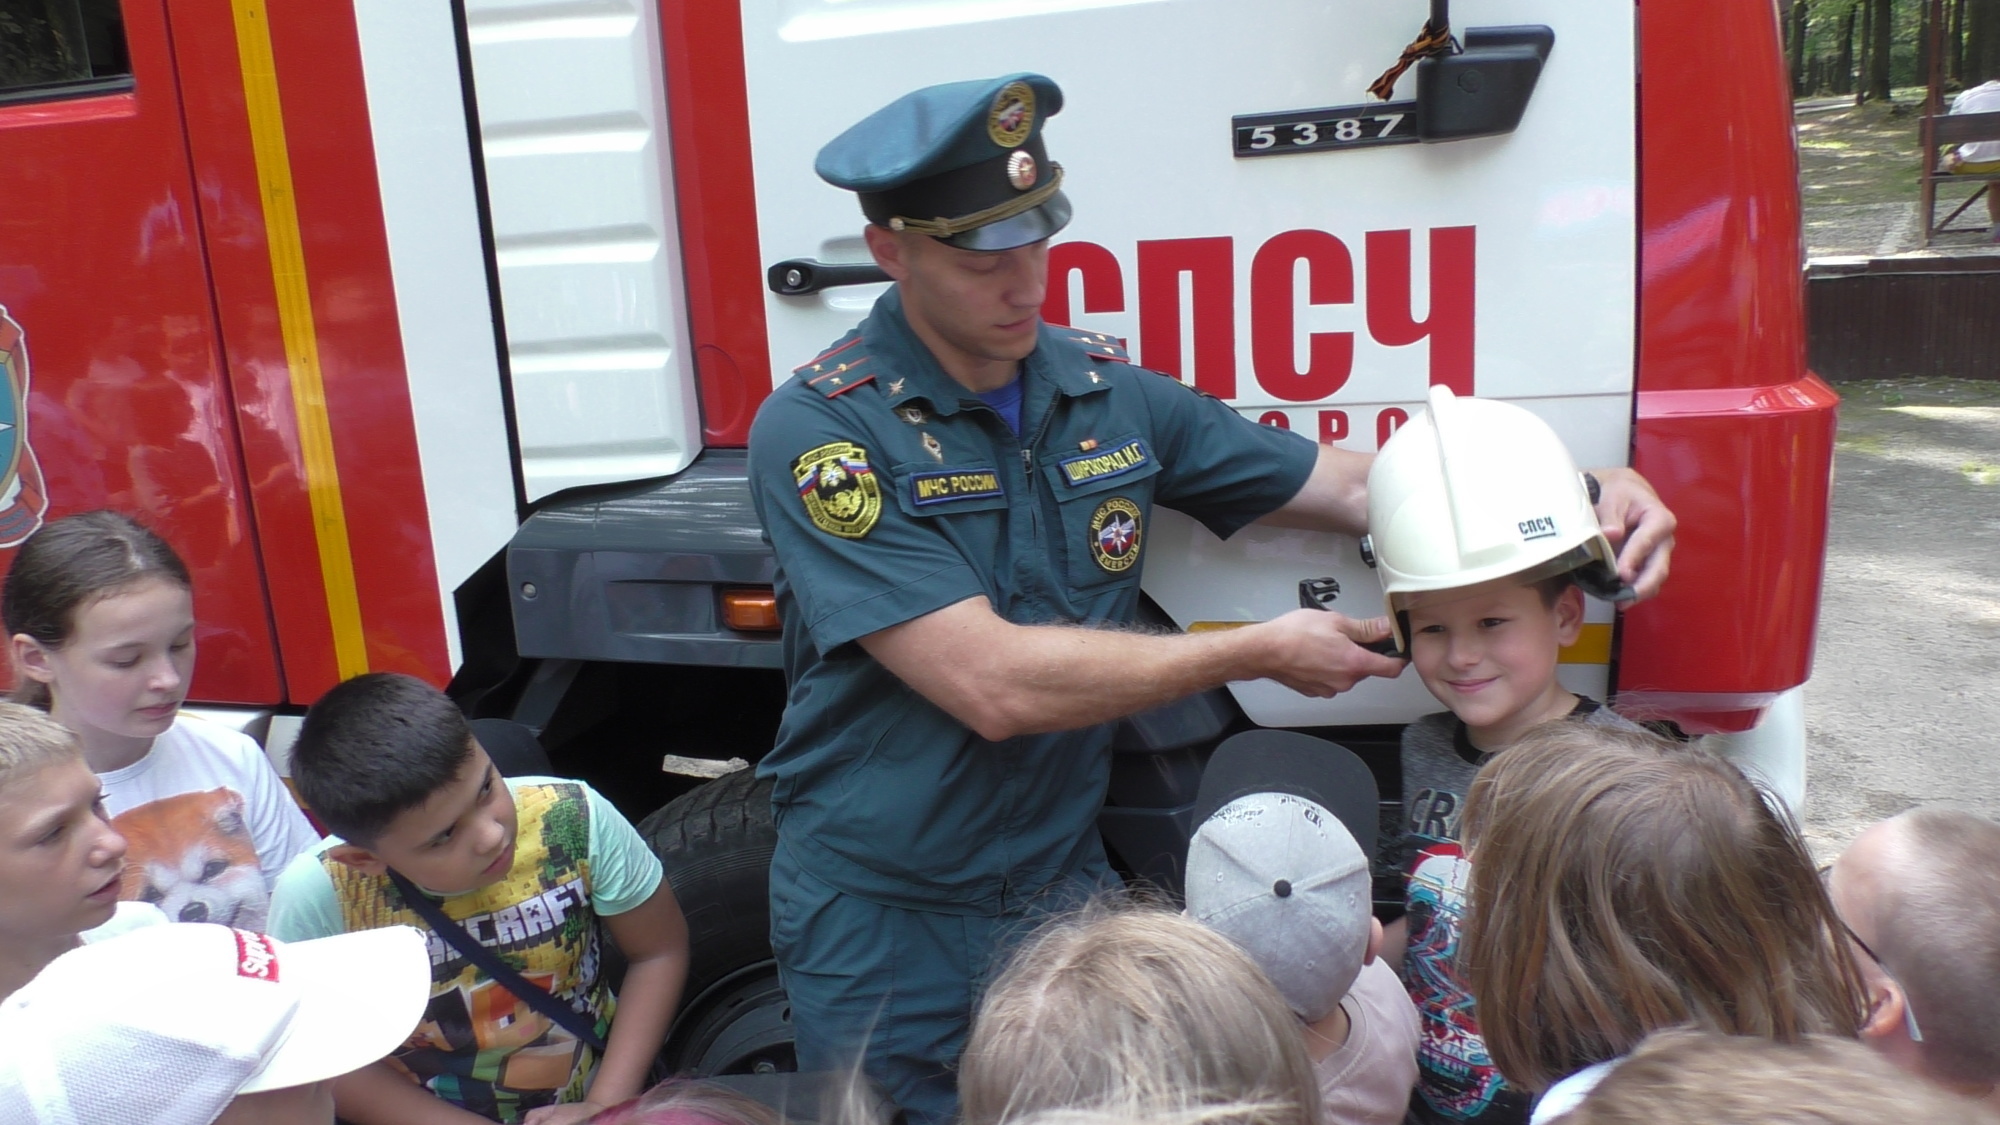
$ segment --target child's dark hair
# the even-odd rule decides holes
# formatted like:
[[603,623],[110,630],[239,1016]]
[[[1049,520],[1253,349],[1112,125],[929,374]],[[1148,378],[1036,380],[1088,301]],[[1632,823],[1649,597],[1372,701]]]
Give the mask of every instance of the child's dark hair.
[[338,684],[308,710],[292,753],[292,775],[302,801],[330,831],[359,846],[370,846],[398,815],[422,804],[456,777],[472,752],[472,734],[463,713],[447,696],[416,678],[396,673],[367,673]]
[[1567,590],[1578,585],[1574,571],[1569,571],[1555,576],[1539,580],[1533,584],[1538,592],[1545,607],[1552,609]]
[[[25,634],[49,649],[58,649],[69,639],[79,611],[89,603],[151,577],[191,590],[193,585],[186,565],[165,540],[130,517],[110,510],[96,510],[59,519],[34,532],[22,545],[0,591],[0,616],[10,636]],[[51,698],[47,685],[18,675],[13,700],[47,709]]]

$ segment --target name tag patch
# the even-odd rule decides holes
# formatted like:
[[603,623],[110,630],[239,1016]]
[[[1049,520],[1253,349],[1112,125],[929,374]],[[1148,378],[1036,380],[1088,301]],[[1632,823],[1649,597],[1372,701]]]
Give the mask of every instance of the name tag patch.
[[990,468],[965,468],[914,473],[909,476],[912,502],[918,508],[959,500],[1000,497],[1003,493],[996,471]]
[[1073,487],[1092,481],[1117,477],[1145,467],[1152,462],[1142,439],[1135,438],[1119,446],[1103,451],[1092,451],[1058,461],[1059,469],[1067,483]]

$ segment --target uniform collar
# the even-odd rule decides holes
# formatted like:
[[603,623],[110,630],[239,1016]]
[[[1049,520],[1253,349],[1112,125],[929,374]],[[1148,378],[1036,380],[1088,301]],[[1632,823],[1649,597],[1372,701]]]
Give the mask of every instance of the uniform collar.
[[[977,395],[949,376],[907,322],[897,286],[891,286],[878,300],[861,330],[868,354],[889,359],[888,370],[876,380],[891,409],[901,406],[911,399],[923,399],[937,416],[949,416],[978,403]],[[1060,394],[1076,397],[1110,389],[1109,380],[1066,334],[1072,330],[1053,328],[1045,322],[1040,327],[1037,348],[1023,363],[1024,403],[1033,394],[1032,381],[1052,383]]]

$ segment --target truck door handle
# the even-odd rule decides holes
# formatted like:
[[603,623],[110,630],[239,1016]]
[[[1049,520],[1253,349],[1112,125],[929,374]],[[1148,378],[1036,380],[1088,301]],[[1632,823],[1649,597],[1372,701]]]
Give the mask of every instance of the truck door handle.
[[772,292],[781,295],[810,295],[831,287],[877,283],[892,280],[876,264],[830,264],[811,259],[791,259],[772,264],[767,271],[767,285]]

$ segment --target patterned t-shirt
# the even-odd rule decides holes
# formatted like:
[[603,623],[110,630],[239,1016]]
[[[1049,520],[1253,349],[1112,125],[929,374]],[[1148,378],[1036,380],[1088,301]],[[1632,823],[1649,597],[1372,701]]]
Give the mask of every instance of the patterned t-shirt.
[[[1406,819],[1400,849],[1401,867],[1408,877],[1405,902],[1408,932],[1402,978],[1420,1014],[1419,1077],[1409,1117],[1422,1125],[1527,1125],[1530,1103],[1522,1093],[1506,1086],[1479,1033],[1472,996],[1454,967],[1472,873],[1459,841],[1460,817],[1469,787],[1486,757],[1470,743],[1464,723],[1449,712],[1428,715],[1407,726],[1402,734],[1401,756]],[[1580,698],[1570,717],[1579,721],[1635,730],[1636,725],[1590,699]]]
[[[389,1063],[449,1102],[497,1121],[515,1122],[534,1107],[580,1101],[597,1058],[594,1051],[514,996],[429,929],[387,877],[364,874],[326,856],[336,837],[294,862],[281,876],[272,899],[272,932],[282,940],[303,940],[402,923],[425,931],[433,967],[433,991],[423,1021]],[[439,900],[447,915],[526,978],[594,1019],[599,1037],[608,1033],[615,1002],[600,974],[601,951],[596,917],[624,913],[647,901],[662,881],[661,864],[621,814],[583,783],[546,778],[509,778],[518,818],[516,858],[508,877],[488,888]]]

